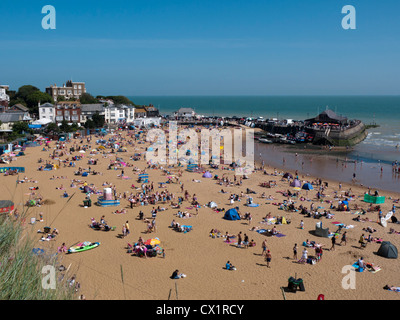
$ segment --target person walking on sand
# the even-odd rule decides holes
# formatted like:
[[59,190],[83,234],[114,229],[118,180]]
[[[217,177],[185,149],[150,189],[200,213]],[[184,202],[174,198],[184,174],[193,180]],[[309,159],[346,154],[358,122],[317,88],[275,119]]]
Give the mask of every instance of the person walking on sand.
[[270,268],[270,264],[272,256],[271,255],[270,250],[267,250],[266,257],[265,259],[267,263],[267,267]]
[[331,245],[330,251],[334,251],[336,242],[336,238],[334,234],[331,239],[332,247]]
[[300,229],[304,230],[302,229],[304,229],[304,224],[303,220],[301,220],[300,225]]
[[267,248],[267,242],[265,239],[262,243],[262,254],[260,255],[264,256],[266,252]]
[[348,244],[347,243],[347,232],[345,231],[342,236],[341,240],[340,245],[344,242],[344,245]]

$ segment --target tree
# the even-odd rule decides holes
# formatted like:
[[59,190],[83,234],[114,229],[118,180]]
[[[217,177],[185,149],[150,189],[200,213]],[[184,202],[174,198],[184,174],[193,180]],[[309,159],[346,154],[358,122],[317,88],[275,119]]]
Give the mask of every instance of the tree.
[[61,131],[66,132],[70,132],[71,130],[71,129],[67,121],[65,120],[64,119],[61,123],[60,128]]
[[46,126],[45,131],[46,133],[53,132],[57,133],[61,131],[60,130],[59,126],[55,123],[50,123]]
[[37,87],[30,85],[25,85],[19,88],[17,94],[16,92],[16,97],[19,98],[20,98],[26,101],[27,97],[31,94],[35,92],[40,91]]
[[30,93],[25,99],[27,106],[32,113],[38,114],[38,103],[46,103],[48,102],[53,104],[54,102],[52,98],[49,94],[40,91],[37,91]]
[[92,116],[92,120],[94,124],[95,128],[100,128],[104,126],[105,120],[105,116],[100,115],[98,111],[96,111],[96,113]]
[[57,102],[65,101],[69,100],[64,96],[61,95],[57,96]]
[[91,119],[87,119],[84,125],[85,128],[88,129],[95,129],[96,127],[94,121]]
[[120,104],[125,105],[134,105],[134,103],[126,97],[121,95],[117,96],[108,96],[107,99],[109,99],[113,100],[116,105]]
[[13,124],[12,131],[17,134],[21,134],[26,133],[31,131],[27,122],[19,121],[20,122],[16,122]]
[[87,93],[83,93],[80,97],[80,99],[79,99],[81,104],[94,104],[98,103],[98,100],[91,95],[92,94]]

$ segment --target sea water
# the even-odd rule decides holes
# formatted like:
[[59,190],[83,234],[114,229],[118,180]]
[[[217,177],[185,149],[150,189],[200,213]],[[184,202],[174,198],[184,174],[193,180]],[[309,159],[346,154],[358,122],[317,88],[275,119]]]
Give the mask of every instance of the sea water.
[[[344,164],[336,158],[331,156],[308,157],[304,154],[298,155],[295,159],[290,160],[293,155],[286,155],[285,163],[283,163],[283,155],[288,151],[279,147],[273,149],[265,144],[257,146],[256,155],[261,154],[265,162],[280,166],[284,165],[289,169],[303,170],[307,174],[339,179],[343,182],[349,181],[356,173],[356,181],[365,185],[395,191],[400,191],[400,180],[397,176],[392,174],[391,166],[394,161],[400,162],[400,96],[131,96],[130,98],[135,104],[144,105],[152,104],[159,109],[162,115],[172,114],[183,107],[194,109],[197,114],[208,116],[222,116],[255,117],[301,120],[312,118],[328,108],[340,115],[345,116],[349,119],[358,119],[367,124],[375,124],[379,127],[368,129],[368,134],[365,140],[340,156],[342,161],[344,157],[353,162]],[[309,165],[299,166],[303,161]],[[305,157],[304,161],[299,159]],[[341,175],[337,176],[339,170]]]

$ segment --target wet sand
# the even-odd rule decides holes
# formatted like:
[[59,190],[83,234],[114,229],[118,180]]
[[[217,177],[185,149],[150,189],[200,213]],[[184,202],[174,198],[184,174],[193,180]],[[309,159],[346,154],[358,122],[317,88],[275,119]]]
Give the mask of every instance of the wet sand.
[[[371,243],[364,249],[358,248],[358,240],[365,227],[369,226],[378,230],[371,235],[390,241],[400,248],[400,234],[388,234],[390,226],[400,232],[400,226],[389,223],[387,229],[377,223],[377,212],[371,212],[364,215],[373,222],[353,222],[355,209],[348,212],[332,211],[334,218],[317,220],[305,217],[298,213],[281,210],[273,203],[281,203],[287,198],[278,192],[290,189],[288,181],[282,179],[282,175],[274,175],[274,165],[266,167],[268,175],[258,172],[253,173],[239,186],[220,186],[215,179],[202,178],[202,173],[191,173],[184,170],[180,181],[191,196],[195,193],[202,207],[198,211],[198,215],[183,219],[176,216],[178,209],[173,209],[166,203],[157,203],[168,210],[157,212],[157,231],[146,235],[146,224],[136,219],[141,209],[145,217],[150,218],[153,205],[131,208],[127,200],[121,199],[121,207],[99,207],[94,204],[98,196],[92,195],[93,207],[83,208],[84,193],[78,188],[70,188],[71,180],[75,178],[94,185],[101,191],[103,182],[113,182],[119,193],[136,192],[130,185],[141,186],[137,182],[137,173],[130,167],[125,168],[126,181],[120,178],[121,170],[107,170],[110,160],[120,157],[137,168],[143,169],[147,167],[146,161],[133,161],[128,158],[139,152],[143,153],[147,144],[138,144],[128,148],[128,152],[116,153],[105,158],[100,153],[92,156],[98,160],[98,164],[89,166],[102,174],[85,177],[73,176],[78,167],[88,168],[89,154],[72,153],[83,156],[83,160],[76,161],[76,168],[65,167],[50,171],[37,171],[39,158],[56,162],[48,157],[54,149],[43,151],[41,147],[27,148],[24,155],[11,164],[26,167],[26,173],[18,175],[20,179],[26,177],[37,182],[16,183],[17,176],[3,176],[0,190],[3,199],[12,199],[19,210],[23,211],[23,204],[29,199],[32,186],[40,186],[35,192],[40,193],[44,199],[52,199],[56,204],[30,208],[27,213],[24,228],[36,244],[48,252],[55,252],[63,242],[69,247],[79,241],[100,241],[100,247],[85,252],[61,255],[62,265],[70,267],[68,276],[76,275],[81,285],[80,294],[84,294],[87,299],[111,299],[157,300],[176,299],[176,288],[180,300],[283,300],[281,287],[286,287],[291,276],[303,279],[306,291],[294,293],[286,292],[286,300],[315,300],[319,294],[324,294],[327,300],[375,300],[400,299],[400,294],[382,289],[386,284],[400,286],[398,275],[400,270],[398,260],[387,259],[376,255],[379,244]],[[126,253],[126,243],[135,243],[141,235],[144,240],[158,236],[166,254],[165,259],[160,256],[145,259]],[[331,239],[316,237],[312,233],[318,220],[331,230],[336,231],[335,220],[355,227],[347,230],[348,238],[347,245],[337,245],[335,251],[329,251]],[[292,247],[297,242],[299,258],[303,249],[302,242],[308,239],[323,244],[323,259],[316,264],[298,264],[292,257]],[[344,266],[351,265],[362,255],[366,262],[381,266],[382,271],[356,273],[356,289],[343,289],[341,280],[347,275],[341,272]],[[212,238],[209,231],[214,228],[236,235],[240,232],[245,233],[257,243],[253,248],[239,248],[232,244],[225,243],[222,238]],[[282,216],[292,221],[289,224],[275,226],[285,237],[269,237],[250,230],[252,227],[273,228],[260,222],[270,211],[273,216]],[[242,215],[249,211],[252,215],[251,225],[245,220],[231,221],[223,219],[223,215],[203,205],[215,200],[219,207],[227,209],[238,206]],[[356,198],[350,202],[352,207],[356,204],[366,209],[368,205],[361,200],[367,188],[343,183],[341,194],[350,187]],[[231,206],[229,199],[230,194],[246,193],[246,187],[254,190],[253,200],[260,207],[245,207],[246,195]],[[116,231],[105,232],[92,230],[89,226],[92,217],[98,221],[103,214],[110,227],[115,225]],[[307,192],[303,190],[299,192],[311,201],[294,200],[297,207],[301,203],[308,208],[312,202],[328,210],[329,203],[317,203],[315,190]],[[157,182],[164,182],[168,179],[160,169],[148,169],[150,182],[154,182],[155,191],[162,191]],[[59,229],[59,235],[52,241],[39,241],[41,235],[36,232],[46,226]],[[338,182],[331,179],[322,179],[328,182],[325,200],[331,200],[337,205],[333,192],[338,190]],[[234,171],[223,169],[224,165],[215,170],[206,165],[204,169],[233,181]],[[176,232],[169,227],[173,219],[183,224],[194,226],[193,230],[187,233]],[[267,268],[262,252],[261,244],[265,238],[272,255],[271,268]],[[388,198],[399,199],[400,194],[392,192],[381,192],[388,197],[382,208],[385,215],[391,208],[394,202]],[[167,189],[177,197],[182,196],[180,184],[167,184]],[[122,226],[128,220],[132,231],[125,239],[120,237]],[[171,281],[170,275],[176,268],[188,277]],[[184,201],[181,210],[196,214],[190,203]],[[271,188],[263,188],[260,183],[275,180],[278,186]],[[223,268],[227,260],[237,267],[237,271],[228,271]],[[71,197],[70,201],[62,197],[63,191],[58,189],[62,184]],[[42,211],[44,222],[29,223],[31,217],[38,219]],[[276,198],[270,201],[259,197],[263,192]],[[127,214],[113,214],[114,210],[126,208]],[[299,177],[304,181],[313,181],[312,175]],[[67,144],[67,150],[73,144],[81,141],[75,139]],[[299,229],[300,220],[304,220],[304,230]],[[314,255],[314,249],[308,248],[309,255]],[[91,143],[92,148],[96,147],[94,138]],[[229,193],[219,193],[222,188]],[[178,172],[178,168],[172,168],[172,172]],[[52,141],[51,148],[56,146]]]
[[[384,163],[367,162],[361,159],[353,159],[350,151],[343,150],[335,151],[322,150],[321,148],[307,145],[300,145],[295,147],[276,144],[264,144],[256,142],[254,150],[255,156],[255,160],[259,162],[263,160],[271,165],[282,170],[299,171],[306,175],[335,180],[340,182],[383,190],[394,192],[400,191],[400,174],[394,174],[390,164]],[[352,178],[355,173],[355,179]]]

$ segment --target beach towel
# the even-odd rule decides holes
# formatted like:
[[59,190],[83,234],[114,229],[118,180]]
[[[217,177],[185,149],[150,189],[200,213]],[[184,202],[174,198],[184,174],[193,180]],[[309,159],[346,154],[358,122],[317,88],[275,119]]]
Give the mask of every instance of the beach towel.
[[264,229],[258,229],[260,230],[256,230],[256,232],[260,233],[260,234],[265,232],[268,230]]
[[238,243],[234,240],[229,240],[231,241],[224,240],[225,243],[232,243],[236,244]]
[[281,234],[276,234],[275,236],[279,238],[286,236],[287,235]]

